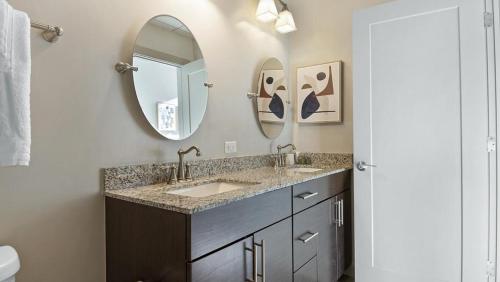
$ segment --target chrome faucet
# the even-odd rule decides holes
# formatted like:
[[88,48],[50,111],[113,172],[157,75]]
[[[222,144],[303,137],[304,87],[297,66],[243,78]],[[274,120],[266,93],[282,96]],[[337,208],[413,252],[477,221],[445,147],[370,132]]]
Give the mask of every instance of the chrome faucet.
[[178,154],[179,158],[178,169],[178,180],[181,181],[185,180],[185,170],[184,159],[184,155],[187,154],[193,150],[196,150],[196,155],[197,157],[201,156],[201,152],[198,147],[194,146],[193,146],[186,150],[180,149],[179,148]]
[[295,151],[296,151],[296,148],[294,144],[289,144],[282,146],[283,145],[279,145],[277,146],[278,152],[278,154],[281,154],[281,150],[286,148],[288,147],[292,147],[292,150]]
[[[286,157],[283,153],[282,155],[282,149],[284,149],[288,147],[291,147],[294,152],[296,151],[296,146],[293,144],[289,144],[282,146],[283,145],[279,145],[277,146],[278,152],[278,160],[277,160],[279,168],[280,167],[285,167],[286,165]],[[296,159],[295,161],[296,164]],[[296,158],[296,154],[295,157]]]

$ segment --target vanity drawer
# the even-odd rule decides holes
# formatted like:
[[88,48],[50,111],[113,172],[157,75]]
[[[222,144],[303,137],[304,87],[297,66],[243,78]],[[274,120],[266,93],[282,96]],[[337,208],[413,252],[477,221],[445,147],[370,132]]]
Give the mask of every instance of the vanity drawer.
[[187,260],[191,261],[202,256],[227,245],[290,216],[292,212],[290,197],[291,197],[291,188],[287,187],[282,189],[231,203],[227,205],[194,214],[188,216],[188,226]]
[[297,213],[322,201],[338,194],[342,192],[348,188],[350,177],[350,171],[344,171],[339,173],[306,182],[299,184],[293,186],[293,214]]
[[328,236],[328,234],[325,230],[325,225],[327,226],[330,221],[330,201],[326,201],[304,211],[294,215],[293,218],[293,237],[294,271],[296,271],[311,259],[317,255],[321,236]]

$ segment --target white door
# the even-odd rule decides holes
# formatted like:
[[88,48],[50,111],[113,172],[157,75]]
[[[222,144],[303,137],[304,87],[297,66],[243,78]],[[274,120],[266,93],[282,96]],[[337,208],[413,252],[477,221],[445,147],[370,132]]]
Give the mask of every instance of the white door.
[[207,73],[205,67],[204,60],[200,59],[184,65],[182,67],[182,97],[184,109],[185,131],[188,132],[194,132],[200,124],[206,109],[208,97],[207,92],[207,88],[205,84],[207,81]]
[[489,243],[488,152],[487,148],[488,130],[488,65],[484,19],[484,0],[401,0],[375,7],[355,13],[353,30],[354,66],[354,163],[363,162],[377,165],[363,170],[355,169],[355,265],[357,282],[432,282],[436,281],[465,282],[489,281],[486,271]]

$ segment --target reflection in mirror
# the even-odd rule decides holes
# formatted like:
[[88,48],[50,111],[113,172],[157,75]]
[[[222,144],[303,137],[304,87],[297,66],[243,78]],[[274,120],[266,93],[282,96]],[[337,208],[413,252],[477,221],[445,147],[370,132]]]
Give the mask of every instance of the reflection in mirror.
[[263,132],[268,138],[273,139],[277,138],[281,133],[284,127],[286,118],[288,96],[287,83],[283,66],[279,60],[275,58],[271,58],[265,62],[260,72],[258,83],[257,100],[258,117]]
[[206,111],[208,96],[208,90],[205,84],[207,80],[207,74],[203,57],[197,42],[188,28],[176,18],[169,16],[157,16],[147,22],[138,36],[134,49],[133,64],[139,70],[133,74],[136,93],[142,110],[148,121],[160,134],[169,139],[176,140],[182,140],[192,135],[198,128]]

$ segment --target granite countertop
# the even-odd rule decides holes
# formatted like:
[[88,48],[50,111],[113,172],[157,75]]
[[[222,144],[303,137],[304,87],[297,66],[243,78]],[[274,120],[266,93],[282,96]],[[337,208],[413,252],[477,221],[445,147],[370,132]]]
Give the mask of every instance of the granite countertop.
[[[145,205],[151,206],[186,214],[192,214],[213,208],[268,192],[284,188],[296,184],[341,172],[352,168],[352,164],[332,164],[330,165],[314,165],[313,167],[323,169],[316,172],[297,172],[289,171],[283,168],[277,170],[272,167],[265,167],[238,171],[200,178],[190,182],[184,182],[173,185],[169,185],[165,183],[132,188],[109,190],[105,191],[105,196]],[[252,183],[241,189],[199,198],[170,194],[166,192],[180,189],[217,181],[241,183]]]

